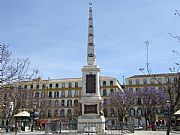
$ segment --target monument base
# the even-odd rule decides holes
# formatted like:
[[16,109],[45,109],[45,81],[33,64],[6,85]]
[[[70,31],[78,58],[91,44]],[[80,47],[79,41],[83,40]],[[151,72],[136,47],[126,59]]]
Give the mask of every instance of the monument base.
[[92,115],[83,115],[79,117],[78,118],[78,132],[85,133],[94,133],[101,132],[101,133],[105,132],[105,118],[104,116]]

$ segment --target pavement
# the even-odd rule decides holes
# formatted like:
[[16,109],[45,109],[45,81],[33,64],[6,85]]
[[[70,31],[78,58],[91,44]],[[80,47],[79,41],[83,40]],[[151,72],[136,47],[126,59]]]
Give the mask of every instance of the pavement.
[[[135,131],[134,134],[124,132],[124,133],[122,132],[117,133],[119,134],[114,133],[117,135],[166,135],[166,131],[146,131],[142,130],[140,131]],[[20,131],[22,132],[17,132],[17,133],[16,135],[45,135],[45,131],[32,131],[34,132],[28,131]],[[15,135],[15,133],[16,132],[10,132],[6,133],[5,131],[0,131],[0,135]],[[169,134],[172,135],[180,135],[180,131],[173,131]],[[66,135],[73,135],[73,133],[70,133],[66,132]],[[93,133],[89,133],[89,135],[90,135]],[[78,133],[74,133],[74,135],[76,134]],[[86,134],[88,135],[87,132]],[[93,134],[94,135],[94,132]]]

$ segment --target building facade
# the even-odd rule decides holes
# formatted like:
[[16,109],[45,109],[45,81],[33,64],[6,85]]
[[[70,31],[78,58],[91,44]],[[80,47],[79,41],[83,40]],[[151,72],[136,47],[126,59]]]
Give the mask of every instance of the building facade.
[[[125,79],[126,83],[126,89],[127,89],[134,92],[135,93],[141,90],[146,87],[152,87],[155,89],[160,90],[164,90],[163,86],[159,83],[161,83],[166,87],[168,87],[177,81],[177,73],[167,73],[163,74],[152,74],[151,76],[147,75],[134,75]],[[145,109],[142,105],[143,100],[137,97],[135,100],[135,104],[134,105],[129,111],[129,120],[134,122],[136,124],[145,124],[145,119],[146,115],[148,115]],[[155,111],[157,115],[156,116],[156,121],[165,121],[167,118],[167,110],[166,110],[168,105],[164,104],[163,106],[156,106]],[[175,94],[177,93],[174,93],[171,95]],[[155,78],[157,79],[154,79]]]

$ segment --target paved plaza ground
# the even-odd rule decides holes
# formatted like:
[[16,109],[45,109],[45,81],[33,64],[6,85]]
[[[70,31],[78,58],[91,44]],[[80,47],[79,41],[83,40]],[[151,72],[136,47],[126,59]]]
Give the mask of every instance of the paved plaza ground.
[[[111,132],[112,134],[121,135],[166,135],[166,131],[146,131],[142,130],[140,131],[136,131],[132,134],[133,133],[124,132],[126,131],[120,132],[122,131],[116,132],[118,130],[116,130],[113,132],[115,133]],[[45,135],[45,131],[37,131],[29,132],[31,131],[28,131],[24,132],[18,132],[17,135]],[[6,133],[5,131],[0,131],[0,135],[15,135],[15,133],[14,132],[10,132]],[[62,132],[64,133],[60,133],[59,135],[81,135],[77,133]],[[180,131],[173,131],[169,134],[172,135],[180,135]],[[85,134],[80,134],[83,135],[95,135],[95,133],[83,133]],[[107,132],[106,131],[105,135],[110,135],[110,131],[109,133]]]

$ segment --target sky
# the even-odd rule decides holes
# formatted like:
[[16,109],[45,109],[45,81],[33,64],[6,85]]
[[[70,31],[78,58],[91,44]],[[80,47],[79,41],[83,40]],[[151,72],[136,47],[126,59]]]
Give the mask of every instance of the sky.
[[[101,75],[115,77],[122,83],[124,75],[125,78],[133,75],[142,74],[139,70],[139,68],[145,68],[146,64],[146,46],[145,42],[149,40],[149,61],[152,73],[165,73],[169,72],[169,67],[174,66],[174,63],[180,61],[180,57],[172,53],[172,50],[180,51],[180,42],[177,40],[172,38],[168,33],[175,35],[180,35],[180,16],[174,15],[175,11],[176,10],[180,11],[180,0],[91,0],[93,4],[93,12],[95,37],[96,63],[101,67]],[[47,79],[49,77],[52,79],[69,78],[82,77],[81,68],[85,65],[87,65],[86,59],[88,31],[88,16],[89,0],[0,0],[0,44],[9,44],[9,47],[13,54],[13,57],[20,58],[29,58],[31,64],[31,68],[37,68],[40,70],[43,79]]]

